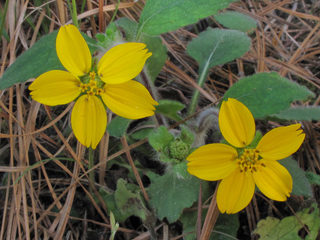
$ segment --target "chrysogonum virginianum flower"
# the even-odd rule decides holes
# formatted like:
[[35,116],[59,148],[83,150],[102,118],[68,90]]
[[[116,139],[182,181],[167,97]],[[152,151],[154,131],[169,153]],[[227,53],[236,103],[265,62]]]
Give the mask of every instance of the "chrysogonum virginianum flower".
[[51,106],[66,104],[76,100],[76,102],[72,110],[71,121],[72,128],[77,139],[84,145],[95,149],[105,132],[107,123],[106,106],[114,113],[125,118],[132,119],[138,119],[154,115],[154,106],[159,104],[153,100],[146,88],[141,84],[131,79],[137,76],[141,71],[145,63],[146,59],[152,55],[146,48],[145,50],[146,45],[142,43],[125,43],[114,47],[105,53],[99,62],[92,58],[88,46],[86,42],[76,27],[72,25],[67,25],[60,28],[56,41],[56,51],[60,61],[67,71],[55,70],[47,72],[39,76],[29,87],[33,99],[43,104]]
[[222,179],[217,192],[217,203],[219,210],[223,213],[235,213],[246,207],[252,199],[255,189],[255,184],[268,198],[278,201],[284,201],[289,197],[292,190],[292,178],[289,172],[281,165],[276,161],[289,156],[298,150],[304,140],[305,135],[300,128],[301,124],[295,124],[288,126],[275,128],[262,137],[257,145],[252,143],[255,133],[255,124],[253,116],[247,107],[235,99],[230,98],[223,102],[219,114],[219,125],[223,136],[229,144],[217,143],[205,145],[199,148],[187,157],[189,173],[207,181],[216,181]]

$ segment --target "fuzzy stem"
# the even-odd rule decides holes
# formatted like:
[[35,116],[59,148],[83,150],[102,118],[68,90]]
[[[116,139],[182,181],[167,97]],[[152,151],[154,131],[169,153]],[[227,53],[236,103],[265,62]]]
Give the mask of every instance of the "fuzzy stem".
[[72,14],[71,12],[73,24],[78,28],[79,28],[77,17],[77,10],[76,1],[74,0],[72,0]]
[[119,4],[120,4],[120,0],[118,0],[115,11],[111,20],[110,23],[112,23],[115,17],[118,10]]
[[[204,85],[204,81],[205,83],[209,71],[209,67],[210,61],[207,61],[203,68],[200,65],[200,70],[202,69],[201,73],[199,77],[198,82],[199,87],[202,87]],[[194,92],[189,109],[188,114],[189,116],[195,113],[195,111],[199,96],[200,93],[199,90],[196,89]],[[211,57],[210,55],[209,60]]]

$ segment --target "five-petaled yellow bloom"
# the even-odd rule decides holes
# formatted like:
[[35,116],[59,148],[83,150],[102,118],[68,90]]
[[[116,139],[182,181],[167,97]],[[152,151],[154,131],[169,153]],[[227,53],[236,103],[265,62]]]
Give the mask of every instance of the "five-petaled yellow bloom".
[[289,197],[292,190],[292,178],[288,171],[276,161],[285,158],[289,156],[298,150],[304,140],[305,135],[300,128],[301,124],[295,124],[288,126],[275,128],[262,137],[256,147],[252,149],[249,145],[253,141],[255,133],[255,124],[253,116],[247,107],[235,99],[230,98],[223,102],[219,114],[219,125],[223,136],[230,145],[219,143],[206,145],[199,148],[188,156],[188,172],[193,175],[205,180],[212,181],[222,180],[218,188],[217,197],[217,205],[221,212],[235,213],[246,207],[252,199],[255,189],[255,184],[268,198],[278,201],[284,201]]
[[29,87],[33,99],[43,104],[51,106],[66,104],[76,100],[71,117],[71,122],[72,128],[77,139],[84,145],[95,149],[102,137],[105,131],[107,123],[107,119],[106,110],[104,104],[112,111],[123,118],[136,119],[152,116],[155,109],[153,105],[158,105],[158,103],[152,99],[147,89],[141,84],[131,79],[137,76],[141,71],[145,63],[146,59],[152,55],[146,48],[145,50],[146,45],[141,43],[125,43],[114,47],[104,54],[98,64],[92,62],[92,58],[87,44],[76,27],[72,25],[68,25],[60,28],[56,41],[56,49],[59,60],[62,64],[69,72],[57,70],[47,72],[38,77]]

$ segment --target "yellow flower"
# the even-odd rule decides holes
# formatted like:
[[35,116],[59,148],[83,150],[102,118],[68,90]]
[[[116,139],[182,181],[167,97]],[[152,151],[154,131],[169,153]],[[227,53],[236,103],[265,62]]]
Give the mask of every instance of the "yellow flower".
[[76,27],[72,25],[68,25],[60,28],[56,41],[56,49],[59,60],[68,71],[53,70],[45,73],[38,77],[29,87],[33,99],[43,104],[51,106],[66,104],[76,100],[71,117],[71,122],[72,128],[77,139],[84,145],[95,149],[102,137],[106,129],[107,121],[106,110],[104,104],[112,111],[120,116],[131,119],[137,119],[152,116],[155,109],[153,105],[159,105],[152,98],[146,88],[141,84],[131,79],[137,76],[141,71],[145,63],[146,59],[152,55],[146,48],[145,50],[146,45],[141,43],[125,43],[114,47],[104,54],[98,64],[93,61],[88,46],[80,33]]
[[255,124],[253,116],[247,107],[235,99],[229,98],[228,101],[222,103],[221,109],[219,115],[219,125],[223,136],[230,145],[219,143],[206,145],[199,148],[188,156],[188,172],[193,175],[205,180],[212,181],[222,180],[218,188],[217,197],[217,205],[221,212],[235,213],[246,207],[252,199],[255,189],[255,184],[268,198],[278,201],[284,201],[289,197],[292,190],[292,178],[288,171],[276,161],[285,158],[289,156],[298,150],[305,138],[305,134],[300,130],[301,124],[295,124],[288,126],[275,128],[262,137],[257,146],[250,146],[254,138],[255,130]]

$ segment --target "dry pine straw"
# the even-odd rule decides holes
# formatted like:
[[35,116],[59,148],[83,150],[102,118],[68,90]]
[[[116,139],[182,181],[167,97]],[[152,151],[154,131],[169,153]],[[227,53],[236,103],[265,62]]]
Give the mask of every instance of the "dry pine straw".
[[[87,168],[83,165],[85,149],[77,143],[71,132],[66,137],[63,133],[68,126],[71,103],[66,108],[56,107],[45,107],[27,98],[27,87],[30,83],[23,83],[1,92],[1,116],[0,120],[1,132],[0,156],[2,177],[7,173],[8,181],[1,188],[1,224],[0,239],[39,239],[40,235],[44,239],[79,239],[87,234],[88,228],[94,226],[107,232],[110,228],[105,204],[97,205],[88,192],[89,184],[97,189],[101,186],[106,187],[106,162],[124,153],[132,164],[131,150],[143,144],[145,139],[130,146],[123,138],[120,143],[124,149],[108,157],[109,145],[114,140],[106,133],[101,141],[99,152],[99,161],[93,169],[99,177],[96,183],[89,182]],[[163,43],[167,48],[169,57],[158,78],[156,84],[161,91],[174,91],[183,103],[188,104],[188,97],[195,88],[199,89],[201,96],[201,106],[209,105],[219,100],[226,90],[241,77],[260,72],[275,71],[289,79],[306,85],[318,95],[313,103],[308,102],[304,105],[318,105],[320,101],[319,92],[320,81],[318,77],[320,24],[320,5],[319,1],[265,0],[256,1],[248,0],[230,4],[229,10],[239,11],[257,20],[258,27],[252,36],[252,47],[245,56],[225,65],[212,68],[204,88],[199,88],[196,83],[197,75],[197,63],[186,54],[186,45],[197,36],[193,25],[161,36]],[[34,44],[42,32],[42,27],[45,23],[50,32],[56,29],[62,24],[72,22],[66,3],[61,0],[47,2],[36,8],[33,2],[9,1],[5,28],[11,39],[10,44],[2,37],[1,54],[1,74],[5,71],[6,67],[14,62],[16,58]],[[92,35],[105,30],[104,21],[108,22],[112,17],[116,1],[100,1],[86,1],[85,11],[77,16],[82,20],[81,29]],[[303,146],[304,152],[298,151],[298,162],[301,168],[316,173],[320,170],[319,135],[319,122],[303,122],[307,136]],[[99,221],[88,219],[85,213],[79,218],[69,216],[78,191],[86,195],[91,207],[88,211],[97,212]],[[247,229],[241,237],[250,239],[250,234],[255,228],[263,213],[259,210],[256,197],[252,201],[242,214],[247,218],[247,224],[240,226]],[[138,20],[145,1],[134,3],[122,0],[116,18],[125,17],[134,20]],[[218,216],[216,205],[213,200],[209,206],[209,213],[202,228],[198,228],[199,239],[207,239]],[[60,170],[59,177],[55,177],[46,162],[36,166],[21,178],[17,184],[12,185],[28,166],[48,158],[53,158],[55,168]],[[118,229],[128,238],[146,239],[150,236],[149,232],[141,232],[124,227]],[[180,239],[176,232],[171,231],[167,224],[161,222],[154,230],[161,229],[163,239]],[[282,213],[272,201],[265,199],[268,206],[267,215],[282,218]],[[204,31],[210,21],[211,26],[223,28],[211,17],[196,25],[198,31]],[[62,161],[56,158],[60,153],[76,161],[73,163]],[[145,198],[149,199],[138,174],[135,174]],[[318,188],[313,186],[314,200],[319,201]],[[303,199],[296,196],[291,198],[298,204],[303,204]],[[34,30],[26,20],[26,15],[34,23]],[[76,220],[82,224],[73,225],[70,220]],[[99,17],[97,26],[94,15]],[[274,121],[270,125],[278,126]],[[256,195],[262,200],[262,194]],[[50,202],[41,202],[50,198]]]

